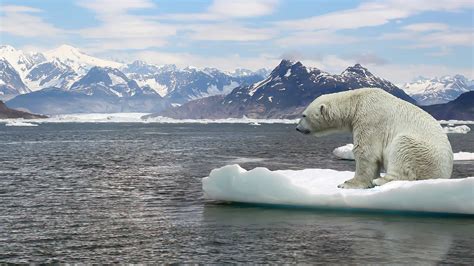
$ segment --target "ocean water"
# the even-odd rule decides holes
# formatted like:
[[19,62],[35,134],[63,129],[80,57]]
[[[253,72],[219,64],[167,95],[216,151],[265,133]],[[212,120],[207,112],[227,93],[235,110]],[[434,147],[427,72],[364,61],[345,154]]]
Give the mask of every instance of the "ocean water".
[[[86,124],[67,124],[42,124],[37,127],[0,127],[0,262],[28,263],[75,262],[94,263],[119,262],[138,263],[145,262],[258,263],[423,263],[470,264],[474,259],[474,217],[302,209],[217,203],[204,199],[201,188],[201,178],[207,176],[212,169],[236,163],[248,169],[259,166],[275,169],[329,168],[339,170],[354,170],[355,162],[338,160],[330,153],[334,148],[351,142],[351,135],[335,135],[317,139],[296,133],[293,125],[198,124]],[[474,151],[474,130],[467,134],[449,134],[454,151]],[[455,162],[453,177],[460,178],[474,175],[474,161]]]

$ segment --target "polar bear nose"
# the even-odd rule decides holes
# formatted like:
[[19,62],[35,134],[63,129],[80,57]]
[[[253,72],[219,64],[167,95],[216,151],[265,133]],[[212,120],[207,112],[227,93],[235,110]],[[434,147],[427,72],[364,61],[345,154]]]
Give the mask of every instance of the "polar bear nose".
[[309,134],[310,132],[311,131],[307,129],[303,129],[298,126],[297,125],[296,130],[299,132],[305,134]]

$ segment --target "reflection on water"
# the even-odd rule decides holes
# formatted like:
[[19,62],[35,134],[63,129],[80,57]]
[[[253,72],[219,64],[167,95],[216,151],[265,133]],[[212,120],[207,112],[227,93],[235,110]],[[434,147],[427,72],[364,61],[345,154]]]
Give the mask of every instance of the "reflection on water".
[[[264,125],[257,127],[245,125],[68,124],[43,124],[34,128],[9,128],[0,126],[0,262],[32,263],[49,262],[80,262],[89,263],[120,262],[171,262],[236,263],[240,262],[279,263],[402,263],[406,264],[425,263],[470,264],[474,259],[472,252],[474,241],[473,217],[431,216],[273,208],[259,206],[218,204],[204,200],[201,189],[201,179],[213,169],[231,163],[240,163],[247,169],[259,166],[277,169],[330,168],[340,170],[353,170],[354,162],[337,160],[331,154],[332,148],[351,142],[349,135],[340,135],[318,139],[304,137],[297,133],[292,125]],[[464,135],[450,135],[454,150],[474,151],[474,132]],[[454,177],[465,177],[474,173],[474,162],[461,162],[454,165]]]

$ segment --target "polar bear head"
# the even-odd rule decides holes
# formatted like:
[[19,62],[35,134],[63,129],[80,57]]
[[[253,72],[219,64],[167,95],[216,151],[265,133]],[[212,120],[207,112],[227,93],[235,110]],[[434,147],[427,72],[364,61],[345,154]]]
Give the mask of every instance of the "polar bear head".
[[311,134],[318,137],[327,135],[332,133],[349,130],[349,125],[347,119],[346,113],[343,109],[346,103],[342,102],[347,98],[344,92],[342,93],[338,93],[323,95],[315,99],[305,110],[296,128],[296,130],[304,134]]

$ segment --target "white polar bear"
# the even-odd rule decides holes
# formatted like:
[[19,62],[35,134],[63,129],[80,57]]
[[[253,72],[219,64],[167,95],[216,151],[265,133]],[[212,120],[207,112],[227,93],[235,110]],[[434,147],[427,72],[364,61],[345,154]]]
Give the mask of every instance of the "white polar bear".
[[[379,88],[365,88],[320,96],[311,103],[303,113],[302,117],[296,129],[305,134],[320,136],[339,131],[348,131],[353,133],[354,153],[356,164],[355,177],[337,186],[341,188],[368,188],[395,180],[417,180],[437,178],[450,178],[453,165],[453,155],[450,143],[440,124],[430,115],[416,106],[395,97]],[[380,177],[380,172],[382,168],[386,170],[385,177]]]

